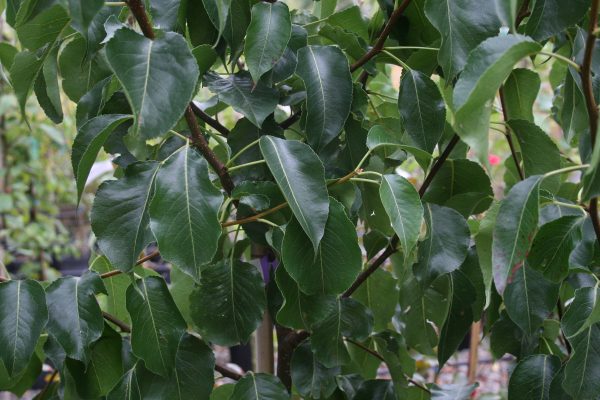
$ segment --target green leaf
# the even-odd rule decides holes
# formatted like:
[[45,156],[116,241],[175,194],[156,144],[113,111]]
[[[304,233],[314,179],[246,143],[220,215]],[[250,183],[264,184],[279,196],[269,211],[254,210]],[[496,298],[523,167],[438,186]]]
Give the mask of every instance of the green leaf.
[[319,152],[339,135],[349,114],[352,100],[353,86],[347,58],[339,48],[332,46],[305,46],[298,51],[298,62],[296,73],[304,82],[307,94],[306,107],[306,124],[305,128],[309,145]]
[[62,122],[63,118],[60,90],[57,75],[57,63],[58,47],[55,46],[44,63],[40,72],[37,76],[34,86],[34,91],[40,105],[48,117],[56,124]]
[[148,369],[164,377],[170,374],[174,366],[179,342],[187,327],[172,298],[165,282],[162,278],[150,276],[139,280],[128,288],[126,304],[132,320],[131,346],[134,354],[143,360]]
[[79,278],[71,277],[59,278],[46,288],[46,299],[48,307],[49,318],[47,327],[48,333],[54,337],[65,351],[66,356],[80,361],[87,365],[89,358],[88,352],[90,345],[100,338],[104,329],[104,321],[100,307],[94,295],[101,293],[106,293],[106,289],[98,274],[91,272],[87,272]]
[[[26,21],[17,22],[16,30],[21,44],[26,48],[33,51],[38,49],[49,43],[54,43],[62,34],[69,25],[70,19],[65,9],[59,4],[55,4],[50,7],[42,10],[38,8],[36,14]],[[34,8],[38,6],[37,2],[30,2]],[[25,10],[25,5],[22,9]]]
[[297,219],[293,219],[287,226],[282,246],[282,257],[285,268],[291,277],[297,282],[300,289],[306,294],[340,294],[351,285],[361,270],[362,264],[362,256],[355,227],[347,216],[343,205],[331,197],[330,201],[328,217],[323,236],[315,253],[310,239],[305,233]]
[[113,75],[102,52],[89,55],[88,42],[83,38],[79,37],[71,41],[62,49],[60,54],[59,63],[62,79],[62,86],[65,93],[72,101],[77,102],[99,82],[105,78]]
[[378,269],[356,290],[352,297],[359,301],[369,308],[372,312],[374,317],[374,331],[381,331],[387,328],[390,323],[395,312],[398,301],[397,296],[398,291],[396,287],[397,282],[392,275],[392,274],[384,270]]
[[160,399],[167,398],[168,392],[172,387],[166,379],[154,374],[145,368],[142,362],[138,361],[133,367],[123,375],[121,379],[114,388],[107,396],[107,400],[129,400]]
[[155,162],[134,163],[125,170],[125,176],[118,180],[104,182],[97,191],[91,213],[92,229],[98,240],[98,245],[112,265],[125,272],[130,271],[136,263],[140,253],[153,238],[149,225],[148,207],[150,202],[153,183],[159,164]]
[[414,274],[423,287],[426,287],[440,275],[456,270],[464,261],[468,253],[470,238],[470,233],[465,219],[457,212],[450,208],[429,204],[425,205],[425,218],[428,234],[427,239],[420,244],[418,251],[418,263],[413,266]]
[[102,337],[91,346],[89,353],[89,362],[88,366],[79,361],[68,358],[64,361],[67,371],[63,372],[68,375],[74,382],[77,393],[83,398],[97,398],[107,395],[117,383],[120,379],[123,373],[122,352],[122,340],[121,335],[106,326]]
[[215,28],[218,30],[219,36],[222,34],[226,24],[227,18],[231,4],[232,0],[202,0],[206,12]]
[[291,374],[292,382],[295,388],[301,396],[311,398],[326,398],[332,395],[337,386],[336,378],[341,372],[340,367],[327,368],[317,360],[311,349],[310,341],[305,341],[294,350],[291,363]]
[[[107,312],[125,323],[130,323],[130,318],[125,305],[126,292],[131,283],[131,278],[124,274],[119,274],[103,279],[104,284],[108,298],[104,303],[100,303]],[[110,263],[105,256],[96,256],[90,264],[89,269],[98,273],[101,274],[116,270]]]
[[561,322],[561,327],[567,339],[570,339],[580,334],[591,326],[600,321],[600,304],[599,300],[600,293],[598,285],[591,287],[583,287],[576,290],[573,300],[571,304],[565,313]]
[[192,53],[196,60],[199,67],[199,75],[202,76],[209,70],[218,59],[218,55],[214,49],[209,45],[200,45],[192,49]]
[[355,395],[352,400],[380,400],[393,399],[397,397],[394,392],[394,388],[390,380],[378,379],[373,379],[362,382]]
[[527,177],[552,171],[561,168],[561,155],[556,145],[543,130],[533,123],[525,120],[510,120],[508,124],[515,134],[521,148],[521,153],[523,160],[523,171]]
[[[430,154],[416,147],[404,144],[400,135],[396,132],[382,125],[374,125],[369,131],[367,136],[366,143],[369,150],[373,150],[382,147],[384,148],[389,147],[393,152],[397,148],[405,150],[414,155],[418,162],[425,166],[432,158]],[[393,120],[399,123],[399,120]]]
[[284,299],[280,309],[276,316],[277,322],[284,326],[296,329],[303,329],[308,330],[313,323],[322,319],[327,312],[327,302],[332,300],[332,296],[316,295],[308,295],[302,292],[296,281],[291,278],[284,267],[281,266],[276,269],[275,277],[277,285]]
[[208,398],[213,389],[214,381],[214,375],[215,357],[211,348],[200,339],[193,335],[185,332],[178,343],[175,359],[175,367],[171,381],[165,398],[179,400],[183,400],[197,398]]
[[453,96],[453,104],[456,110],[454,127],[461,139],[474,149],[482,159],[487,159],[488,133],[488,127],[492,104],[495,95],[501,85],[510,74],[515,64],[523,58],[540,50],[542,46],[525,36],[509,34],[488,39],[482,43],[469,54],[466,66],[455,86]]
[[223,31],[223,36],[231,50],[229,59],[230,63],[234,63],[239,57],[244,49],[243,48],[247,30],[251,20],[251,3],[243,1],[233,1],[230,6],[225,27]]
[[101,149],[113,130],[124,122],[131,118],[131,116],[118,114],[114,115],[102,115],[91,119],[80,128],[74,140],[71,160],[77,186],[78,197],[78,201],[80,200],[90,171]]
[[565,216],[543,225],[536,235],[532,245],[531,250],[527,258],[529,264],[532,268],[542,272],[545,278],[558,283],[568,276],[569,256],[581,238],[581,234],[580,230],[585,218],[578,216]]
[[565,138],[568,143],[572,142],[575,137],[583,137],[587,135],[589,130],[589,121],[584,96],[580,88],[581,83],[581,79],[578,73],[573,68],[568,68],[564,82],[562,95],[563,99],[563,103],[560,109],[560,124],[563,129]]
[[311,148],[301,142],[276,138],[272,136],[262,136],[259,143],[262,154],[269,168],[288,203],[298,222],[313,244],[314,253],[317,253],[319,245],[324,233],[329,211],[329,199],[325,182],[323,165]]
[[191,311],[193,320],[203,337],[208,341],[224,346],[247,342],[250,336],[261,322],[266,305],[263,280],[261,274],[255,266],[235,259],[232,263],[226,259],[204,269],[198,288],[190,295],[191,302],[196,305]]
[[398,106],[403,123],[403,126],[417,147],[431,154],[441,138],[444,131],[445,121],[445,106],[444,101],[436,84],[426,75],[421,72],[413,70],[408,70],[403,74],[400,85],[398,101]]
[[290,397],[286,389],[281,383],[277,377],[263,373],[256,373],[249,371],[244,377],[237,382],[230,398],[230,400],[288,400]]
[[135,118],[133,133],[147,139],[161,135],[171,130],[181,117],[196,91],[196,86],[199,74],[198,66],[183,37],[177,33],[169,32],[151,40],[127,28],[122,28],[117,30],[106,46],[106,57],[111,68],[121,83],[134,112]]
[[271,3],[267,2],[259,2],[252,7],[252,18],[247,30],[244,51],[246,55],[246,61],[249,70],[255,83],[263,76],[263,74],[271,70],[275,64],[283,54],[286,47],[291,36],[291,19],[287,4],[280,2]]
[[0,357],[9,376],[14,377],[23,371],[28,365],[34,351],[38,339],[48,320],[48,313],[44,291],[42,287],[38,282],[31,280],[10,280],[0,284],[0,303],[4,305],[0,310],[0,347],[4,350],[0,351]]
[[537,228],[539,205],[539,186],[542,180],[542,176],[532,176],[512,187],[510,191],[501,204],[496,220],[493,237],[492,254],[493,274],[495,285],[499,293],[503,293],[506,286],[507,280],[512,280],[514,275],[522,266]]
[[480,2],[476,0],[426,0],[424,8],[425,14],[434,27],[440,32],[442,40],[438,56],[438,61],[443,70],[446,81],[450,82],[468,64],[467,57],[471,51],[484,40],[498,34],[499,28],[503,25],[498,15],[495,1]]
[[558,300],[559,285],[545,279],[541,273],[525,264],[513,273],[512,278],[508,280],[504,295],[505,306],[509,316],[523,331],[529,334],[534,334],[548,316],[554,309]]
[[600,324],[594,324],[589,327],[577,335],[569,339],[573,350],[570,358],[567,362],[564,370],[565,376],[562,385],[566,392],[576,399],[596,398],[600,390]]
[[149,210],[151,228],[156,238],[163,258],[169,261],[198,281],[201,276],[202,265],[209,263],[216,252],[221,231],[218,214],[223,198],[222,194],[210,181],[207,161],[188,143],[164,161],[156,176],[156,186]]
[[9,71],[14,61],[16,54],[18,54],[18,50],[13,46],[8,43],[2,42],[4,43],[0,43],[0,65],[7,71]]
[[379,192],[383,206],[390,219],[393,229],[399,238],[405,258],[406,260],[417,243],[423,218],[423,207],[419,195],[413,185],[406,179],[398,175],[383,175]]
[[331,306],[327,316],[313,326],[313,332],[311,338],[312,349],[316,359],[326,367],[333,367],[350,363],[350,356],[344,342],[345,337],[360,341],[365,340],[371,334],[373,319],[371,312],[363,305],[359,302],[351,298],[338,298],[335,303]]
[[545,40],[552,36],[560,33],[569,27],[579,22],[586,14],[590,5],[590,0],[536,0],[535,4],[525,27],[525,34],[540,42]]
[[154,25],[165,31],[172,31],[184,28],[179,26],[178,21],[181,6],[187,6],[187,0],[153,0],[150,4],[150,11]]
[[445,322],[441,330],[438,348],[438,361],[440,366],[443,366],[448,359],[453,355],[469,330],[474,319],[472,312],[472,304],[475,300],[475,289],[465,274],[460,269],[448,274],[450,299],[449,312]]
[[505,81],[503,88],[505,112],[509,120],[521,119],[534,123],[533,109],[532,109],[541,85],[541,81],[539,76],[535,71],[519,68],[513,70]]
[[204,81],[209,90],[218,95],[220,101],[224,102],[243,115],[256,126],[260,128],[267,117],[274,112],[277,105],[279,96],[277,90],[268,86],[260,81],[254,84],[248,72],[243,71],[225,78],[215,73],[207,73],[204,77]]
[[452,208],[465,217],[472,215],[481,213],[487,210],[493,199],[494,195],[489,177],[483,168],[475,162],[465,159],[458,159],[454,160],[447,160],[435,176],[423,197],[424,201]]
[[72,21],[71,25],[83,35],[85,35],[96,14],[100,11],[104,4],[103,0],[68,0],[69,13]]
[[585,172],[583,178],[583,189],[581,197],[583,201],[588,201],[595,197],[600,196],[600,146],[595,146],[592,156],[590,166]]

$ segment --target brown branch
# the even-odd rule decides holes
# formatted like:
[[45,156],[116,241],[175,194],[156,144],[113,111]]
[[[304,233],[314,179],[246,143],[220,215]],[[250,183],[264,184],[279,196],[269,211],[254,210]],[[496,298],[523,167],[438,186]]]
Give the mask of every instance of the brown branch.
[[525,18],[530,15],[529,6],[530,0],[525,0],[522,5],[517,14],[516,20],[515,23],[515,27],[518,27],[523,20]]
[[404,0],[393,12],[382,31],[373,47],[359,59],[349,67],[352,73],[365,64],[382,51],[384,47],[386,40],[390,34],[393,27],[410,3],[410,0]]
[[[598,108],[593,94],[592,75],[591,69],[593,54],[595,43],[595,33],[598,23],[598,12],[600,0],[593,0],[590,12],[590,20],[586,42],[583,62],[581,66],[580,72],[589,120],[591,147],[593,151],[596,144],[596,140],[598,125],[598,116],[599,118]],[[593,197],[590,201],[589,212],[592,223],[598,241],[600,244],[600,222],[598,214],[598,199]]]
[[235,380],[240,380],[243,376],[240,374],[224,366],[217,364],[216,363],[214,369],[224,377],[226,377]]
[[112,315],[108,313],[103,311],[102,314],[104,318],[105,319],[110,322],[117,326],[123,332],[127,333],[131,333],[131,327],[124,322]]
[[[234,186],[225,166],[216,156],[208,144],[201,132],[197,121],[194,115],[193,106],[193,101],[186,109],[185,114],[185,118],[192,134],[192,142],[199,150],[217,174],[225,191],[230,195]],[[155,35],[151,24],[146,13],[144,5],[141,0],[128,0],[127,3],[133,15],[137,21],[144,35],[151,40],[155,39]]]
[[[397,247],[399,240],[398,236],[394,235],[385,250],[373,261],[369,267],[361,272],[361,273],[352,284],[342,295],[342,297],[348,297],[352,295],[368,277],[374,273],[380,266],[384,264],[387,259],[397,251]],[[419,191],[419,196],[422,198],[434,178],[440,170],[442,166],[449,156],[454,148],[460,142],[458,135],[455,134],[450,141],[440,156],[436,161],[424,181]]]
[[[507,124],[505,134],[510,150],[513,159],[519,176],[521,180],[525,179],[524,173],[519,163],[519,162],[514,144],[510,131],[510,129]],[[505,103],[505,99],[502,85],[499,90],[499,95],[504,121],[507,122],[509,120]]]
[[218,176],[224,190],[231,196],[234,186],[233,182],[224,163],[220,161],[210,147],[207,141],[202,134],[191,105],[186,108],[185,114],[185,118],[192,135],[192,142],[200,151]]
[[[159,251],[157,250],[137,260],[135,266],[139,265],[159,255]],[[100,275],[100,278],[105,279],[121,274],[123,271],[116,269],[115,270],[109,271]]]
[[300,119],[301,113],[301,111],[299,111],[293,114],[285,120],[280,123],[279,126],[283,129],[287,129]]
[[218,121],[207,114],[198,106],[192,101],[190,104],[195,115],[218,132],[225,137],[229,137],[230,131]]
[[147,15],[143,1],[139,0],[128,0],[126,2],[131,12],[138,23],[143,34],[149,39],[154,40],[155,36],[153,28],[151,23]]

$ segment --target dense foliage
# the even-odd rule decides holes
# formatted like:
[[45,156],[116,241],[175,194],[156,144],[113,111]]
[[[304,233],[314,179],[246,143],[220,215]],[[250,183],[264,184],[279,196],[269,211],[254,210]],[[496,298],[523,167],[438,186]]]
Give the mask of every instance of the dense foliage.
[[[418,355],[434,356],[442,367],[455,352],[474,322],[481,321],[495,358],[510,353],[518,359],[507,392],[511,399],[597,399],[600,392],[599,222],[596,197],[600,194],[600,146],[597,142],[600,50],[596,43],[599,0],[381,0],[371,8],[329,0],[308,3],[305,9],[291,9],[292,2],[245,0],[129,0],[124,3],[99,0],[6,0],[5,17],[17,36],[0,44],[0,59],[27,123],[25,109],[32,92],[48,118],[60,125],[66,99],[76,103],[77,135],[72,144],[72,163],[79,199],[93,164],[102,151],[114,155],[115,177],[98,188],[90,216],[99,251],[82,277],[63,277],[50,282],[4,278],[0,284],[0,388],[20,393],[37,377],[42,362],[49,358],[60,380],[52,380],[38,398],[93,399],[390,399],[468,399],[477,385],[439,386],[415,375]],[[241,375],[215,362],[211,345],[228,346],[248,342],[267,312],[272,317],[277,335],[277,373],[251,372]],[[151,243],[172,267],[169,281],[143,267]],[[510,156],[499,167],[489,144],[510,150]],[[388,367],[392,380],[374,379],[382,361]],[[238,381],[212,391],[216,375]]]

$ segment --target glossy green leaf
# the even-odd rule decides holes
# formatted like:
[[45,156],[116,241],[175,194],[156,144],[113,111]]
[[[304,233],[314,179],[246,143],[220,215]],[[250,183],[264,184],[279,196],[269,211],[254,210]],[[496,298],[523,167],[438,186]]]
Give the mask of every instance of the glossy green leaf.
[[218,55],[214,49],[209,45],[200,45],[192,49],[192,53],[196,60],[199,67],[199,73],[202,77],[213,65],[218,59]]
[[65,93],[72,101],[77,102],[99,82],[109,76],[112,76],[112,72],[103,54],[99,53],[92,55],[89,54],[89,45],[84,38],[80,37],[70,41],[60,53],[59,64],[62,80],[62,87]]
[[383,175],[379,192],[383,206],[390,219],[393,228],[400,240],[403,252],[406,258],[417,244],[423,218],[423,207],[420,200],[419,195],[413,185],[406,179],[398,175]]
[[595,398],[600,390],[600,325],[595,323],[577,335],[569,339],[573,350],[572,354],[565,367],[563,384],[562,385],[566,392],[575,399]]
[[523,163],[523,171],[527,177],[552,171],[561,168],[561,155],[556,145],[545,132],[532,122],[521,120],[510,120],[509,125],[515,134],[520,146]]
[[507,283],[522,266],[537,228],[539,204],[539,186],[541,182],[541,176],[532,176],[514,186],[501,204],[496,220],[493,236],[492,254],[493,274],[495,285],[499,293],[503,293]]
[[534,123],[534,118],[532,109],[541,85],[541,81],[539,75],[533,71],[527,69],[519,68],[512,71],[506,80],[503,87],[504,103],[505,110],[508,120],[522,119]]
[[327,368],[317,360],[315,355],[311,349],[310,341],[305,341],[294,350],[291,363],[291,376],[294,387],[301,396],[312,398],[326,398],[334,392],[337,386],[335,377],[340,374],[341,370],[339,367]]
[[339,294],[349,287],[361,270],[362,262],[362,256],[356,232],[354,225],[347,216],[343,205],[332,198],[330,201],[328,217],[323,236],[315,253],[310,239],[303,230],[298,220],[294,219],[287,226],[282,246],[282,257],[285,269],[298,284],[299,288],[306,294]]
[[104,329],[104,321],[101,310],[95,296],[100,293],[106,294],[106,289],[99,275],[89,271],[80,278],[70,277],[59,278],[46,288],[46,298],[49,316],[47,330],[60,344],[68,357],[81,361],[85,364],[89,361],[88,352],[90,345],[100,338]]
[[151,13],[154,25],[165,31],[169,31],[178,30],[179,32],[178,20],[180,12],[180,7],[187,5],[185,0],[153,0],[150,4],[150,13]]
[[251,12],[252,2],[237,1],[232,1],[230,7],[225,27],[223,31],[223,36],[230,48],[231,52],[229,58],[231,64],[236,61],[244,49],[244,42],[251,19]]
[[217,249],[221,228],[217,215],[223,199],[221,192],[213,185],[209,177],[208,164],[196,150],[187,143],[164,161],[156,176],[155,191],[149,208],[151,229],[155,236],[163,258],[171,262],[198,281],[201,276],[201,266],[211,261]]
[[532,10],[525,28],[525,34],[540,42],[556,34],[577,23],[584,17],[588,10],[590,4],[590,0],[536,0],[535,4]]
[[592,287],[583,287],[576,290],[573,300],[571,304],[565,313],[561,323],[561,327],[567,339],[571,339],[586,330],[592,325],[600,321],[600,304],[599,300],[600,292],[597,285]]
[[0,310],[0,347],[4,350],[0,351],[0,356],[9,377],[14,377],[23,371],[27,366],[35,349],[36,344],[48,320],[48,311],[44,291],[40,284],[32,280],[11,280],[0,284],[0,303],[4,305]]
[[445,105],[437,85],[426,75],[421,72],[414,70],[408,70],[403,74],[400,85],[398,101],[398,105],[404,128],[417,147],[431,154],[443,134],[445,123]]
[[114,266],[125,272],[131,270],[135,264],[140,253],[153,238],[149,225],[148,207],[151,199],[152,188],[155,176],[158,170],[159,164],[155,162],[134,163],[125,170],[125,176],[117,181],[105,181],[97,191],[92,210],[92,229],[98,240],[98,245],[104,254]]
[[350,363],[350,357],[344,341],[345,337],[360,341],[365,340],[369,335],[372,329],[373,318],[371,312],[363,305],[357,301],[351,298],[338,298],[336,302],[331,306],[329,312],[326,317],[314,325],[311,340],[312,348],[315,355],[316,359],[326,367],[333,367]]
[[577,137],[583,137],[589,130],[589,121],[584,96],[580,88],[580,78],[577,72],[570,67],[567,72],[563,87],[563,103],[560,109],[560,122],[563,129],[566,140],[570,143]]
[[438,348],[438,363],[442,367],[445,363],[455,352],[469,330],[473,321],[472,304],[475,300],[475,289],[465,274],[460,269],[448,274],[450,299],[449,312],[445,322],[440,333],[440,338]]
[[249,73],[245,72],[241,72],[224,78],[214,73],[207,73],[204,77],[204,81],[209,90],[218,95],[220,101],[224,102],[243,115],[256,126],[260,128],[267,117],[274,112],[278,102],[278,93],[276,89],[272,88],[261,82],[254,84]]
[[214,381],[214,373],[215,357],[211,348],[197,337],[188,333],[184,333],[178,344],[175,357],[175,368],[172,373],[173,375],[165,398],[177,400],[183,400],[195,398],[207,398],[213,389]]
[[133,133],[144,138],[152,138],[163,134],[172,129],[183,114],[190,101],[195,93],[198,76],[198,66],[183,37],[173,32],[168,32],[153,41],[127,28],[122,28],[117,30],[106,46],[106,57],[111,68],[123,86],[128,99],[134,111],[135,119]]
[[307,115],[305,128],[309,145],[319,152],[336,137],[339,135],[350,112],[353,90],[352,81],[347,58],[339,48],[332,46],[308,46],[301,48],[298,52],[298,62],[296,73],[304,82],[307,94],[306,111]]
[[289,275],[285,268],[282,266],[276,269],[275,279],[283,297],[283,303],[276,316],[276,320],[281,325],[296,329],[303,329],[308,330],[313,323],[323,318],[327,311],[327,303],[332,300],[333,296],[318,295],[308,295],[302,292],[298,284]]
[[102,147],[114,129],[124,122],[131,118],[131,116],[118,114],[116,115],[102,115],[91,119],[80,128],[77,135],[74,140],[71,161],[77,185],[78,198],[80,200],[90,171]]
[[595,146],[594,152],[593,152],[590,166],[585,172],[583,178],[583,183],[582,200],[586,201],[596,197],[600,196],[600,146]]
[[[131,284],[131,278],[124,274],[119,274],[103,279],[103,282],[106,289],[106,294],[108,297],[105,302],[100,301],[101,306],[105,311],[126,323],[130,323],[130,318],[125,303],[127,289]],[[89,269],[98,273],[101,274],[116,270],[110,263],[105,256],[96,256],[90,263]]]
[[190,299],[195,306],[192,310],[192,319],[204,338],[213,343],[225,346],[247,342],[250,336],[261,322],[266,305],[263,280],[256,266],[236,260],[231,264],[230,260],[223,260],[204,269],[198,289],[191,294]]
[[23,51],[15,55],[10,71],[10,76],[12,85],[23,115],[25,115],[25,107],[27,100],[33,89],[35,83],[43,68],[44,63],[52,53],[52,48],[47,48],[41,52]]
[[86,33],[94,17],[100,10],[105,3],[101,0],[68,0],[69,13],[71,17],[71,23],[74,28],[82,34]]
[[275,64],[283,54],[291,35],[291,20],[289,11],[287,5],[281,2],[269,3],[271,2],[259,2],[252,7],[252,17],[249,27],[248,25],[244,51],[246,55],[246,61],[249,70],[254,82],[258,82],[262,75],[272,69]]
[[490,179],[484,169],[478,164],[472,161],[465,159],[458,159],[454,160],[447,160],[443,165],[432,181],[428,189],[423,196],[424,201],[452,208],[465,217],[486,211],[493,200],[494,194],[491,186]]
[[63,114],[60,91],[57,76],[58,70],[57,63],[58,47],[54,47],[42,67],[42,68],[35,81],[34,88],[34,92],[40,105],[48,117],[55,123],[60,123],[63,119]]
[[554,282],[561,282],[568,274],[569,256],[581,238],[580,230],[584,219],[579,216],[565,216],[543,225],[536,235],[527,258],[529,265],[536,270],[541,271],[546,278]]
[[[374,318],[374,331],[380,331],[386,329],[390,323],[395,312],[398,301],[397,298],[397,282],[394,278],[391,273],[383,270],[377,270],[360,286],[353,295],[353,297],[368,307],[372,311]],[[379,295],[384,293],[386,295]]]
[[269,136],[262,136],[259,143],[262,154],[269,168],[288,203],[298,222],[310,239],[315,253],[324,234],[329,211],[329,199],[325,182],[323,165],[311,148],[301,142],[285,140]]
[[481,158],[487,159],[488,127],[493,99],[498,89],[511,72],[514,65],[523,58],[540,50],[542,46],[525,36],[509,34],[488,39],[482,43],[469,54],[466,66],[456,84],[453,94],[453,104],[456,110],[454,127],[461,139],[473,148]]
[[285,388],[276,376],[263,373],[255,373],[251,371],[237,382],[229,400],[286,400],[290,398],[290,396]]
[[537,354],[536,355],[525,358],[515,368],[510,376],[510,380],[508,386],[508,391],[510,398],[520,400],[533,399],[548,400],[550,397],[550,383],[560,368],[560,360],[557,356]]
[[173,369],[180,339],[187,327],[173,300],[163,279],[158,277],[147,277],[138,280],[128,288],[126,304],[132,320],[131,346],[134,354],[143,360],[147,368],[155,373],[165,377],[169,375]]
[[355,400],[383,400],[396,398],[391,380],[375,379],[370,380],[363,381],[358,389],[355,396],[352,398]]
[[440,275],[457,270],[466,258],[469,246],[470,234],[466,221],[459,213],[449,208],[426,203],[425,210],[425,218],[428,235],[427,239],[420,244],[418,251],[418,263],[413,266],[414,275],[425,288]]
[[511,319],[525,332],[533,335],[554,309],[558,300],[558,295],[559,285],[549,281],[539,272],[526,264],[514,272],[511,279],[508,280],[506,288],[504,292],[504,300],[507,312]]
[[144,367],[144,362],[138,361],[132,368],[123,375],[121,379],[108,395],[106,400],[128,400],[161,399],[166,397],[170,388],[170,382],[166,379],[154,374]]
[[425,14],[434,27],[440,32],[442,40],[438,57],[438,61],[443,70],[447,81],[451,81],[468,64],[467,57],[471,51],[487,38],[497,35],[502,23],[499,17],[495,1],[480,2],[476,0],[426,0],[424,8]]
[[[24,47],[33,51],[43,47],[44,45],[55,42],[66,30],[69,25],[70,19],[65,9],[59,4],[50,2],[50,7],[47,7],[48,2],[46,2],[46,8],[42,7],[36,2],[29,1],[32,8],[40,7],[34,10],[33,17],[27,20],[17,21],[16,29],[19,40]],[[25,6],[21,9],[25,12]],[[20,15],[25,15],[25,13],[20,13]]]
[[232,0],[202,0],[206,12],[215,28],[218,30],[219,35],[221,35],[225,27],[230,6],[231,6]]

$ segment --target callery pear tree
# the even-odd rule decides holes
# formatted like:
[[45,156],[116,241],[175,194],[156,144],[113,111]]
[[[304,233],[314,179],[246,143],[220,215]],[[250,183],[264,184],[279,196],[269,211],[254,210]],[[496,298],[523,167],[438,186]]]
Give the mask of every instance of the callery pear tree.
[[[597,199],[600,194],[600,145],[597,138],[600,89],[599,0],[381,0],[375,1],[143,0],[3,0],[5,31],[0,48],[3,84],[15,97],[27,125],[27,101],[37,101],[51,121],[59,126],[73,109],[78,131],[72,145],[72,165],[79,202],[94,162],[109,153],[115,166],[114,175],[97,189],[90,212],[96,251],[82,277],[65,276],[50,282],[0,277],[0,389],[21,393],[31,385],[44,363],[53,366],[52,378],[37,399],[88,399],[469,399],[478,386],[474,379],[463,385],[439,385],[418,373],[415,360],[428,357],[443,367],[470,331],[472,344],[486,337],[496,358],[509,354],[517,360],[508,385],[509,399],[600,399],[600,228]],[[259,332],[275,332],[275,357],[260,368],[242,373],[215,361],[214,347],[248,343]],[[159,257],[171,267],[168,279],[143,266],[148,259]],[[377,379],[377,368],[385,364],[391,379]]]

